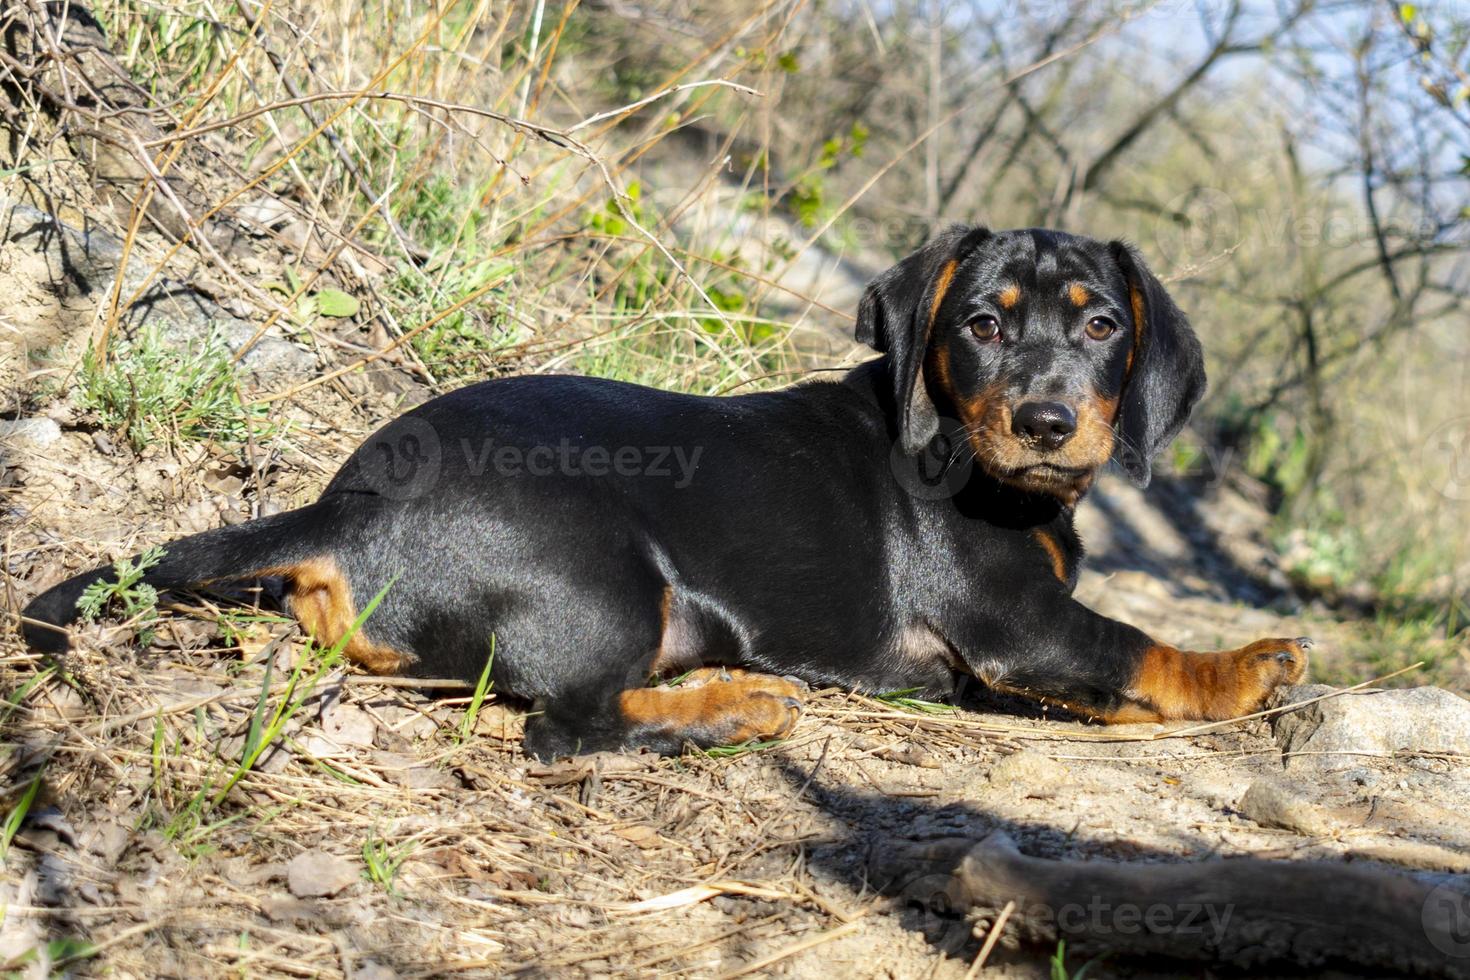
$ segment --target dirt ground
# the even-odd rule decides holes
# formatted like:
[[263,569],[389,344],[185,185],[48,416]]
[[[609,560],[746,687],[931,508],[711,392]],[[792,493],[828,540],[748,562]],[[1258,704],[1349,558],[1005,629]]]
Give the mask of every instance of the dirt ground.
[[[1246,722],[1199,735],[1160,739],[1158,726],[1102,730],[994,699],[943,710],[873,700],[838,691],[815,691],[793,739],[729,757],[610,755],[540,766],[519,754],[520,706],[490,698],[467,727],[468,692],[393,686],[337,669],[287,691],[302,645],[293,627],[269,615],[245,617],[208,602],[164,619],[153,647],[139,650],[129,626],[91,627],[61,674],[27,652],[7,627],[0,664],[6,707],[8,808],[33,783],[39,789],[5,863],[5,958],[37,947],[81,972],[128,976],[266,975],[379,977],[388,975],[965,977],[990,926],[946,908],[922,882],[887,894],[867,878],[875,854],[894,841],[1009,831],[1031,854],[1158,861],[1247,854],[1337,859],[1406,828],[1314,836],[1258,825],[1235,809],[1246,786],[1284,766],[1267,721]],[[65,573],[182,534],[309,498],[329,477],[332,463],[394,406],[359,381],[357,390],[322,387],[288,403],[300,448],[246,467],[237,456],[202,444],[132,456],[98,439],[59,405],[60,439],[41,448],[13,439],[7,449],[6,594],[11,609]],[[1238,490],[1163,488],[1147,497],[1111,481],[1084,508],[1096,550],[1081,592],[1094,606],[1187,646],[1231,645],[1261,635],[1312,633],[1327,642],[1346,626],[1247,607],[1244,600],[1294,605],[1276,586],[1258,535],[1264,518]],[[1336,784],[1343,800],[1374,794],[1432,808],[1411,835],[1458,848],[1470,843],[1461,827],[1431,819],[1448,810],[1463,760],[1367,759]],[[233,786],[226,785],[257,714],[300,700],[273,747]],[[1011,949],[1003,942],[985,964],[993,976],[1049,976],[1048,950]],[[1157,966],[1111,962],[1092,969],[1150,976]],[[1231,543],[1205,548],[1180,527]]]
[[[540,766],[519,753],[523,706],[491,696],[477,708],[467,690],[387,683],[305,658],[302,639],[262,596],[258,612],[208,599],[170,605],[151,646],[136,643],[137,623],[85,627],[75,654],[55,666],[24,649],[9,618],[0,631],[0,780],[7,846],[0,870],[0,963],[29,977],[61,972],[118,976],[733,976],[959,978],[971,975],[992,922],[946,905],[941,882],[878,883],[869,871],[895,842],[1006,831],[1031,855],[1158,862],[1238,855],[1387,862],[1425,873],[1465,872],[1450,855],[1470,842],[1454,812],[1466,784],[1465,759],[1425,752],[1366,758],[1330,775],[1299,777],[1335,806],[1385,805],[1392,818],[1318,832],[1267,827],[1239,810],[1245,789],[1287,765],[1266,719],[1176,736],[1155,725],[1101,730],[979,692],[958,709],[814,690],[794,738],[743,752],[666,758],[611,754]],[[7,311],[7,378],[29,377],[33,413],[0,447],[5,608],[12,611],[62,577],[185,534],[309,501],[367,432],[425,394],[387,365],[309,386],[270,403],[271,420],[290,434],[264,445],[156,444],[137,455],[90,422],[65,395],[87,304],[61,290],[35,288],[34,256],[0,269],[35,299]],[[1263,636],[1313,634],[1325,664],[1354,627],[1302,610],[1273,564],[1255,487],[1159,484],[1146,495],[1110,479],[1083,506],[1082,525],[1093,555],[1079,592],[1095,607],[1187,648],[1226,647]],[[984,969],[1001,977],[1053,976],[1053,949],[1017,948],[1003,932]],[[1175,976],[1169,966],[1107,959],[1089,975]],[[247,395],[287,387],[252,375]],[[332,363],[330,347],[299,352]],[[1407,839],[1421,850],[1383,850]]]

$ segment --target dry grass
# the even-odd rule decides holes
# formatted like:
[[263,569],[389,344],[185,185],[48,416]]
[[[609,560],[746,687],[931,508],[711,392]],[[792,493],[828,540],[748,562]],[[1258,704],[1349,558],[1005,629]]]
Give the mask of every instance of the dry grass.
[[[804,156],[773,117],[794,8],[774,1],[742,8],[713,39],[667,34],[640,78],[605,53],[633,43],[615,18],[569,4],[262,4],[251,13],[201,0],[168,5],[120,0],[95,7],[159,131],[120,145],[138,176],[133,203],[111,209],[89,191],[89,167],[63,125],[108,123],[64,93],[23,106],[27,127],[0,175],[0,193],[113,231],[130,271],[30,356],[4,411],[26,414],[65,404],[86,349],[101,363],[126,356],[130,307],[167,277],[228,299],[255,332],[231,357],[270,337],[310,350],[318,369],[303,379],[236,377],[244,434],[218,442],[166,433],[136,454],[104,451],[88,429],[101,420],[70,407],[63,441],[50,451],[7,449],[6,464],[25,478],[3,484],[5,604],[11,610],[61,575],[204,527],[311,500],[352,447],[405,403],[474,379],[514,372],[583,371],[704,393],[785,384],[809,369],[796,348],[804,332],[843,337],[850,317],[777,280],[873,186],[868,173],[826,205],[815,228],[792,223],[777,206],[772,151]],[[989,809],[972,806],[992,762],[1027,745],[1068,761],[1105,739],[1144,770],[1207,748],[1246,764],[1265,763],[1271,743],[1209,731],[1138,746],[1081,726],[817,692],[796,738],[778,745],[672,759],[617,755],[539,767],[519,755],[520,706],[491,699],[466,726],[469,692],[389,684],[349,674],[272,617],[205,603],[164,618],[156,646],[140,650],[130,626],[87,629],[74,655],[50,665],[21,647],[11,618],[0,629],[0,809],[7,957],[34,950],[33,969],[142,975],[372,976],[373,965],[407,975],[740,975],[761,972],[963,975],[980,948],[967,923],[875,914],[903,909],[862,880],[863,849],[909,831],[971,833],[1022,820],[1043,848],[1104,854],[1116,836],[1077,808],[1025,797]],[[288,862],[315,851],[344,857],[360,874],[331,898],[293,894]],[[1218,843],[1180,842],[1154,827],[1159,854],[1198,854]],[[907,137],[875,167],[887,173],[923,143]],[[655,167],[684,167],[677,189],[646,184]],[[361,305],[346,316],[331,306],[341,292]],[[246,227],[241,249],[214,234]],[[199,198],[165,188],[176,174]],[[1231,827],[1240,850],[1261,843]],[[714,139],[692,152],[679,139]]]

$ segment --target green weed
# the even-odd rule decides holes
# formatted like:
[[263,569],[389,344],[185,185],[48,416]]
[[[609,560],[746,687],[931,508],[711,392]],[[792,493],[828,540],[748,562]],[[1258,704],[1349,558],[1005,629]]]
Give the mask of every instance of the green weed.
[[417,847],[418,842],[412,839],[393,845],[373,831],[365,840],[361,852],[365,865],[364,876],[381,887],[390,895],[395,894],[395,881],[403,864]]
[[724,746],[718,746],[700,750],[701,754],[712,759],[722,759],[733,758],[768,749],[783,744],[781,738],[772,740],[750,740],[736,745]]
[[44,773],[44,765],[36,773],[6,817],[4,823],[0,827],[0,862],[4,862],[8,854],[10,846],[16,834],[26,818],[39,790]]
[[166,553],[161,546],[153,546],[134,559],[122,559],[114,563],[113,570],[115,581],[94,582],[86,588],[78,602],[78,608],[84,620],[90,622],[96,621],[110,605],[116,604],[122,616],[129,621],[136,620],[140,627],[138,638],[141,645],[146,647],[152,643],[157,617],[157,590],[142,580],[146,573],[160,562]]
[[1051,980],[1085,980],[1094,965],[1098,964],[1102,959],[1101,955],[1090,960],[1074,973],[1069,972],[1066,963],[1066,945],[1065,940],[1059,940],[1057,947],[1049,962]]
[[29,695],[35,689],[56,673],[55,666],[45,668],[38,672],[8,696],[0,706],[0,730],[4,729],[12,715]]
[[213,439],[229,443],[244,442],[251,434],[263,438],[271,433],[264,421],[264,406],[246,407],[239,393],[237,372],[227,348],[213,335],[203,342],[180,345],[168,339],[155,324],[143,328],[132,342],[120,343],[104,363],[90,350],[85,354],[76,398],[81,409],[94,413],[102,427],[121,433],[137,452],[159,441],[168,443]]
[[[421,265],[403,261],[385,284],[384,293],[400,331],[408,332],[434,320],[410,342],[429,370],[446,377],[480,376],[490,372],[505,349],[521,339],[522,331],[506,312],[516,291],[515,262],[499,254],[485,239],[495,231],[485,226],[480,200],[490,184],[464,185],[440,174],[401,190],[394,213],[405,229],[431,256]],[[441,312],[459,304],[464,306],[441,318]]]
[[7,979],[33,975],[20,968],[37,963],[43,963],[51,968],[51,976],[67,976],[69,972],[60,969],[97,955],[97,947],[89,941],[73,937],[64,937],[48,941],[42,945],[29,949],[0,965],[0,969],[7,971],[4,975]]
[[459,731],[460,742],[468,741],[472,734],[485,697],[492,687],[491,674],[496,651],[496,636],[492,633],[490,639],[490,651],[477,683],[470,702],[461,720]]
[[[317,691],[322,681],[343,662],[343,651],[394,584],[391,580],[366,606],[342,638],[325,650],[311,642],[299,657],[280,695],[273,693],[274,658],[266,658],[260,689],[238,757],[211,772],[180,809],[166,817],[161,832],[186,853],[198,855],[212,850],[211,837],[220,830],[250,815],[247,809],[213,820],[229,793],[283,737],[290,722]],[[152,750],[155,784],[160,783],[167,754],[162,729],[155,726]],[[201,728],[197,733],[202,740],[205,734]]]
[[[510,296],[512,265],[509,261],[486,261],[464,264],[458,259],[452,263],[443,263],[436,271],[403,264],[384,288],[394,304],[401,332],[407,333],[431,321],[438,320],[414,336],[411,345],[431,371],[454,378],[486,373],[495,364],[495,358],[521,336],[502,313]],[[440,312],[463,302],[465,306],[441,318]]]

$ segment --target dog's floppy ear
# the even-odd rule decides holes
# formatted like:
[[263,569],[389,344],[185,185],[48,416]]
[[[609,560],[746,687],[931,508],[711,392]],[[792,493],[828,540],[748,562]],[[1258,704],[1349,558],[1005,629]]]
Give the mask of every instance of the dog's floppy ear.
[[903,450],[911,455],[921,452],[940,429],[938,415],[921,375],[934,316],[959,262],[991,233],[982,227],[953,225],[868,284],[859,305],[855,334],[856,340],[888,355],[900,439]]
[[1138,487],[1147,487],[1151,477],[1151,460],[1182,430],[1193,408],[1205,392],[1206,380],[1201,346],[1185,315],[1179,310],[1156,277],[1148,269],[1135,248],[1118,240],[1108,247],[1127,283],[1133,322],[1133,334],[1125,386],[1119,413],[1116,459]]

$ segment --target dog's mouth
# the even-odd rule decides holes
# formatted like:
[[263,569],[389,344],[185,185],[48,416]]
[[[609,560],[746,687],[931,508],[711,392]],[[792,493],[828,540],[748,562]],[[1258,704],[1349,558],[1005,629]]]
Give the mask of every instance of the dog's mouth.
[[1060,463],[1043,462],[1016,469],[1007,474],[1009,478],[1042,483],[1071,482],[1092,472],[1091,467],[1065,465]]
[[1064,463],[1046,461],[1001,471],[993,474],[1006,482],[1028,490],[1052,493],[1075,490],[1080,484],[1089,483],[1094,471],[1093,467],[1068,465]]
[[1102,453],[1088,454],[1060,452],[1044,453],[1005,436],[987,438],[982,433],[976,440],[976,457],[982,468],[999,481],[1031,493],[1049,494],[1068,502],[1075,502],[1091,484],[1097,470],[1107,458],[1096,459]]

